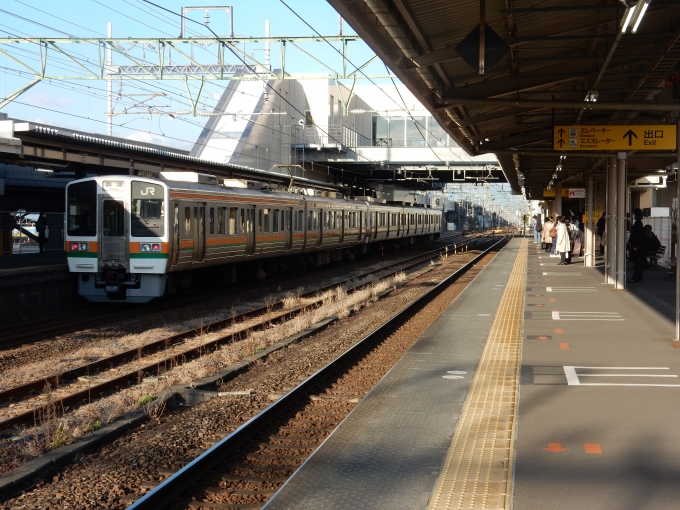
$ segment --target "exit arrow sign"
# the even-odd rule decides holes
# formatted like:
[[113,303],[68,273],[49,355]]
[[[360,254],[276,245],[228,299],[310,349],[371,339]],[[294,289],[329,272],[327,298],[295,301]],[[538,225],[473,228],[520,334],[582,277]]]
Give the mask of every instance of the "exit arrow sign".
[[677,125],[583,125],[579,126],[553,126],[553,150],[560,151],[628,151],[632,150],[639,151],[675,151],[677,144]]

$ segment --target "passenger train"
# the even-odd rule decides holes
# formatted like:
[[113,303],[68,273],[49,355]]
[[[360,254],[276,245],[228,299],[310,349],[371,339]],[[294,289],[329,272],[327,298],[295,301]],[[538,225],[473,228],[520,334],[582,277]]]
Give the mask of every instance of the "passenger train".
[[86,299],[99,302],[120,301],[141,303],[188,286],[194,269],[230,265],[233,281],[245,261],[253,260],[271,264],[281,263],[285,260],[311,260],[316,264],[328,263],[388,241],[409,245],[419,238],[437,239],[441,232],[443,212],[421,207],[387,205],[364,200],[347,200],[222,185],[128,176],[102,176],[72,181],[66,188],[65,245],[70,272],[78,273],[78,292]]

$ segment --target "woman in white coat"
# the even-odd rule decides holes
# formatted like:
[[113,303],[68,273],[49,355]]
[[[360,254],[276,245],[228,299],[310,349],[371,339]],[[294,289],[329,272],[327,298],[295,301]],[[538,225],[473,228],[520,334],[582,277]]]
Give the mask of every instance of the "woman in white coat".
[[546,251],[549,251],[552,246],[552,239],[549,234],[550,229],[552,229],[554,225],[553,217],[549,216],[545,222],[541,234],[541,241]]
[[556,251],[559,252],[561,262],[557,265],[567,265],[569,262],[567,258],[570,247],[570,240],[569,231],[566,224],[564,215],[557,218],[557,234]]

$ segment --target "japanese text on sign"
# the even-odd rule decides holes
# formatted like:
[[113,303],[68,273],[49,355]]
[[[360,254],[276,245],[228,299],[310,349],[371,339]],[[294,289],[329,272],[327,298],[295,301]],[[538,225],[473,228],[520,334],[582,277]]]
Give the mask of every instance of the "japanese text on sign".
[[673,125],[645,125],[633,126],[612,125],[608,126],[554,126],[553,149],[558,151],[581,150],[623,151],[630,150],[675,150],[677,142],[677,127]]

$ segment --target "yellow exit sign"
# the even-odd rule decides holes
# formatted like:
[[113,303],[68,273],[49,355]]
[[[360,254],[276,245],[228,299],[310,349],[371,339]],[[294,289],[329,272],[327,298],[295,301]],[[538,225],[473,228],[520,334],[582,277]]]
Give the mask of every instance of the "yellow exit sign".
[[608,126],[554,126],[553,149],[559,151],[566,151],[575,150],[588,151],[595,150],[599,151],[664,150],[675,150],[677,142],[676,125],[640,125],[634,126],[610,125]]

